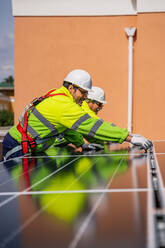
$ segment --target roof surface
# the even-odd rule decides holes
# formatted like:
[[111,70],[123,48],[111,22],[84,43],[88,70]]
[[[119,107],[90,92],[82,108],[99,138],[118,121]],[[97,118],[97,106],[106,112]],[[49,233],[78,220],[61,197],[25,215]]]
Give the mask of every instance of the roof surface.
[[0,82],[0,88],[14,88],[14,85],[13,85],[9,83],[4,82]]

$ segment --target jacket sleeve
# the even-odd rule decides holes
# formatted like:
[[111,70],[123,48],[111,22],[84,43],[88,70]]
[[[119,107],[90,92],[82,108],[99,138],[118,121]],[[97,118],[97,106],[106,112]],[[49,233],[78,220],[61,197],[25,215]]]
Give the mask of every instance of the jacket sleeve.
[[69,103],[69,101],[63,108],[62,114],[60,120],[61,124],[78,132],[85,136],[88,136],[97,139],[101,141],[108,141],[121,143],[125,140],[128,135],[128,131],[127,129],[123,129],[119,127],[111,125],[111,123],[107,122],[105,122],[101,119],[97,119],[90,117],[87,113],[83,111],[81,107],[73,102]]
[[64,137],[68,142],[73,144],[77,147],[79,147],[83,145],[84,144],[84,140],[82,135],[76,131],[75,131],[71,129],[67,129],[64,133]]

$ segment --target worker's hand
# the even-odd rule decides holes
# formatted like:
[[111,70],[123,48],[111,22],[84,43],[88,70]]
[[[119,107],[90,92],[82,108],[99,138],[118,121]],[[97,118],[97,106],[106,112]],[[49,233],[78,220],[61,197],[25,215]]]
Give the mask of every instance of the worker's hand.
[[89,151],[93,150],[94,151],[103,150],[104,148],[104,146],[99,144],[91,143],[87,144],[83,144],[82,147],[83,151]]
[[83,150],[81,146],[80,147],[76,147],[74,144],[71,143],[67,145],[71,147],[74,149],[74,152],[82,152],[82,150]]
[[82,147],[78,147],[80,148],[76,148],[75,147],[74,152],[80,152],[81,154],[82,150]]
[[130,141],[133,145],[137,146],[141,146],[142,148],[146,150],[150,148],[152,145],[152,141],[151,141],[140,135],[133,135]]

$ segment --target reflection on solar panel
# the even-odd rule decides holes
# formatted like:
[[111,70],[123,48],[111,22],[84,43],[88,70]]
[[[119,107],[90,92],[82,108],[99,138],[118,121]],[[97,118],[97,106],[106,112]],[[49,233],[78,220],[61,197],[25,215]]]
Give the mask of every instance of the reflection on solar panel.
[[0,217],[1,221],[0,242],[1,247],[23,248],[44,247],[55,248],[53,247],[64,248],[85,248],[89,247],[104,248],[144,248],[152,248],[165,247],[165,223],[164,200],[164,190],[165,170],[164,166],[165,154],[164,152],[165,142],[155,142],[153,148],[146,153],[142,150],[135,148],[130,148],[121,145],[106,147],[104,153],[97,153],[75,154],[68,148],[51,148],[47,153],[42,156],[18,158],[10,160],[4,163],[1,162],[0,171]]

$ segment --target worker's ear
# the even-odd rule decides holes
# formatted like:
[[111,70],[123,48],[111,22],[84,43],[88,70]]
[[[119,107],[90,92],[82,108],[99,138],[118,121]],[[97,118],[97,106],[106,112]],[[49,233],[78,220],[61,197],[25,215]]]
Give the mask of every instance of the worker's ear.
[[69,85],[68,89],[69,91],[73,89],[73,85]]
[[73,85],[69,85],[68,89],[71,94],[73,94],[73,89],[74,89]]

